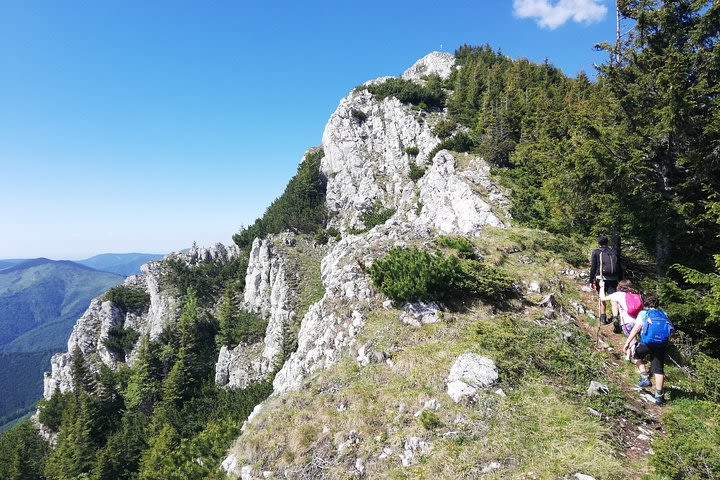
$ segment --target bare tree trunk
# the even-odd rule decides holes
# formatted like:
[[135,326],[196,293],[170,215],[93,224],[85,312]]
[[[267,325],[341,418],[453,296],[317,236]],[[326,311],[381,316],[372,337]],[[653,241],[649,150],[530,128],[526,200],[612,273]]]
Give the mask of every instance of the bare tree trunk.
[[665,277],[670,256],[670,239],[667,230],[664,225],[658,225],[656,231],[656,263],[657,275],[661,278]]

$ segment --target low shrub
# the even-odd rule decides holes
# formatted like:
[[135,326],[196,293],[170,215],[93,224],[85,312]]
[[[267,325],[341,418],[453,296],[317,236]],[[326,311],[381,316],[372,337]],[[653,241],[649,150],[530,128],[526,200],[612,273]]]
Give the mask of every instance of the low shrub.
[[471,241],[465,237],[457,236],[440,236],[434,241],[439,245],[456,250],[458,255],[463,258],[475,258],[475,248]]
[[510,278],[495,267],[471,260],[461,260],[455,256],[434,255],[416,248],[406,248],[394,247],[385,257],[375,260],[369,269],[369,273],[375,286],[393,300],[400,302],[426,301],[430,300],[453,301],[469,297],[497,300],[507,297],[512,290],[512,283]]
[[328,242],[331,237],[336,240],[340,240],[341,234],[335,227],[331,227],[327,229],[319,229],[315,232],[314,237],[314,242],[318,245],[324,245]]
[[326,231],[329,236],[332,237],[336,240],[340,240],[341,236],[341,232],[336,228],[334,227],[329,227]]
[[416,157],[419,153],[419,148],[415,146],[409,146],[404,149],[404,153],[412,157]]
[[324,245],[328,243],[329,237],[326,230],[324,229],[318,229],[315,233],[313,238],[316,245]]
[[439,121],[432,130],[434,134],[442,140],[446,139],[450,137],[457,127],[457,123],[451,120],[444,120]]
[[474,140],[466,133],[461,132],[440,142],[430,153],[428,157],[431,161],[440,150],[447,150],[457,152],[467,152],[472,150],[476,144]]
[[702,353],[698,353],[695,358],[694,362],[696,369],[696,375],[707,399],[720,404],[720,360],[708,356]]
[[416,181],[423,177],[426,171],[425,167],[417,165],[413,158],[408,159],[409,172],[409,176],[412,181]]
[[396,209],[392,208],[386,208],[378,201],[369,209],[360,215],[360,220],[363,224],[363,228],[357,228],[349,229],[350,233],[356,234],[365,232],[376,226],[384,223],[395,214]]
[[420,423],[425,429],[429,430],[433,430],[441,426],[442,424],[437,414],[433,410],[424,409],[420,414],[418,418]]
[[121,361],[125,361],[126,354],[130,352],[141,335],[135,330],[131,328],[126,328],[122,325],[117,325],[110,328],[108,332],[108,337],[103,341],[107,349],[119,356]]
[[419,106],[424,109],[436,109],[444,107],[446,96],[440,83],[436,82],[429,82],[425,85],[420,85],[414,82],[400,78],[393,78],[380,83],[369,85],[365,87],[371,93],[379,100],[389,97],[393,97],[398,98],[401,102]]
[[355,119],[360,123],[362,123],[366,121],[368,117],[368,115],[364,112],[360,110],[356,109],[352,109],[351,112],[351,116]]
[[130,287],[123,285],[119,285],[112,288],[105,293],[105,298],[113,303],[120,308],[126,311],[135,311],[144,309],[150,304],[150,295],[142,289]]
[[687,399],[679,399],[671,403],[662,418],[665,435],[657,438],[653,444],[654,453],[650,458],[650,464],[659,478],[684,479],[720,478],[720,449],[717,444],[720,437],[720,405],[712,403]]

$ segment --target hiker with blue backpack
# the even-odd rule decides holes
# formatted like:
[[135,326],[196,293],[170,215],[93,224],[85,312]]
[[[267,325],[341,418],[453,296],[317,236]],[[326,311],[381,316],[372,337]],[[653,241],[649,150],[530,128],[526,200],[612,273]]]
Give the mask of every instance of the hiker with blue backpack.
[[[664,380],[664,362],[670,337],[674,329],[666,313],[658,308],[658,300],[656,296],[648,294],[644,298],[645,309],[638,314],[636,323],[632,329],[624,346],[625,351],[630,351],[640,374],[640,379],[638,386],[642,388],[651,386],[650,375],[644,362],[645,358],[649,356],[651,361],[651,368],[654,375],[655,385],[654,400],[657,405],[664,402],[663,392]],[[635,344],[633,342],[638,335],[640,336],[639,343]]]

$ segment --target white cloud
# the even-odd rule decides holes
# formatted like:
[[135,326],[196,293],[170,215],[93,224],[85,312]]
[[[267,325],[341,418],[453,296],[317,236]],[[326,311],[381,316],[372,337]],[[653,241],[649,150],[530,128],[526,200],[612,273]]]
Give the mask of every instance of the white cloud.
[[561,0],[551,3],[551,0],[514,0],[513,5],[514,14],[521,18],[537,18],[538,26],[554,29],[562,25],[571,19],[576,22],[581,22],[588,23],[600,21],[607,14],[607,7],[598,0]]

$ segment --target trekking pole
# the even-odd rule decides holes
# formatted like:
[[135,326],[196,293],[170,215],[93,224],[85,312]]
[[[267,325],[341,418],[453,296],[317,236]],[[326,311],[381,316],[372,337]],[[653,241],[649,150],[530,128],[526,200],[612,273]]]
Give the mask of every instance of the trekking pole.
[[[598,313],[597,322],[598,324],[596,334],[596,348],[599,343],[599,339],[602,321],[601,317],[602,311],[602,303],[603,305],[602,297],[602,293],[604,290],[604,284],[600,287],[599,296]],[[599,263],[600,265],[599,270],[600,282],[604,282],[603,272],[603,268],[602,251],[599,255]]]

